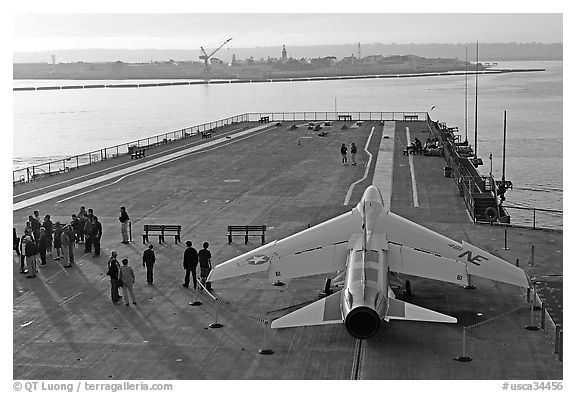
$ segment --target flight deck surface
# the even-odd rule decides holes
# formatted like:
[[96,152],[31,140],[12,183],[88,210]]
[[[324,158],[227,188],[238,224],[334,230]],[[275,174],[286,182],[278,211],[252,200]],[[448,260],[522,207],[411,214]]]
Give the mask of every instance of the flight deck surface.
[[[359,200],[365,188],[372,183],[378,154],[393,154],[391,211],[459,241],[465,240],[511,262],[519,258],[521,267],[542,275],[562,271],[562,233],[508,228],[509,250],[502,250],[503,228],[472,224],[453,180],[443,176],[444,161],[441,157],[403,156],[407,132],[425,141],[424,122],[394,122],[393,152],[380,152],[384,127],[378,122],[365,122],[356,128],[341,129],[343,122],[333,122],[324,138],[299,123],[294,131],[289,121],[278,126],[242,123],[222,128],[209,139],[191,138],[151,150],[144,159],[131,161],[129,157],[120,157],[69,173],[14,187],[14,202],[24,206],[13,213],[13,222],[20,235],[32,210],[52,215],[52,221],[66,222],[83,205],[93,209],[103,226],[102,251],[98,258],[83,252],[83,244],[75,249],[76,266],[68,270],[50,258],[34,280],[19,274],[19,261],[13,256],[13,375],[15,379],[352,379],[562,379],[562,365],[544,332],[524,330],[532,319],[524,290],[505,284],[474,278],[476,289],[411,277],[413,296],[404,300],[458,318],[457,324],[392,321],[373,338],[361,343],[349,335],[342,324],[270,330],[268,322],[317,299],[327,275],[287,281],[285,286],[273,286],[264,273],[213,282],[212,298],[199,291],[200,306],[188,305],[196,299],[194,290],[182,287],[184,272],[182,265],[183,243],[176,245],[171,237],[162,246],[152,237],[156,257],[154,286],[146,286],[141,232],[144,224],[182,224],[182,241],[191,240],[197,249],[208,240],[214,265],[261,245],[257,236],[246,246],[241,235],[228,245],[227,225],[267,225],[266,242],[284,237],[350,210]],[[135,293],[138,305],[112,305],[106,267],[111,251],[116,250],[120,259],[127,257],[136,273]],[[132,243],[120,244],[119,206],[125,206],[132,220]],[[341,143],[358,145],[357,166],[341,165],[340,156]],[[536,267],[527,267],[528,244],[537,244],[539,252]],[[467,326],[466,354],[473,361],[464,363],[453,360],[462,354],[462,331]],[[404,276],[393,287],[400,298]],[[261,348],[275,351],[270,355],[259,354]],[[208,327],[217,320],[222,328]],[[373,157],[368,168],[369,152]]]

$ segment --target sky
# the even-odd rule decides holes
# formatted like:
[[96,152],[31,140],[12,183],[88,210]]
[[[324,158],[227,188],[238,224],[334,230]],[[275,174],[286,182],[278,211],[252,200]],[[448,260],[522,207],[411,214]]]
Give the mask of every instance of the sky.
[[[320,13],[312,8],[305,8],[307,13],[297,13],[276,12],[269,7],[270,13],[215,13],[209,9],[201,13],[192,13],[188,10],[176,12],[168,6],[166,11],[134,8],[125,9],[108,7],[86,10],[78,8],[51,9],[46,10],[41,6],[16,9],[12,16],[13,30],[12,52],[88,48],[131,49],[196,49],[200,46],[215,48],[229,38],[234,38],[226,47],[237,48],[276,46],[287,44],[292,46],[360,43],[463,43],[479,41],[483,43],[496,42],[539,42],[546,43],[563,41],[563,14],[553,10],[529,14],[506,13],[498,14],[470,12],[460,13],[406,13],[391,13],[379,3],[378,7],[358,7],[353,11],[361,13],[342,13],[342,7],[324,7]],[[234,11],[234,7],[221,6],[221,10]],[[246,6],[242,11],[249,11],[251,7]]]

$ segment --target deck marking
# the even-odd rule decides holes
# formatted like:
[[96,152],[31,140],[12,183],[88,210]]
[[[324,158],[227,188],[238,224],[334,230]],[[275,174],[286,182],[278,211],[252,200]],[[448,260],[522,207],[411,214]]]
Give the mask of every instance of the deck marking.
[[363,177],[359,180],[351,184],[347,193],[344,201],[344,205],[348,205],[350,199],[355,185],[363,181],[367,178],[373,156],[370,152],[369,153],[368,147],[371,141],[375,127],[372,127],[371,132],[369,136],[364,149],[367,154],[369,155],[369,159],[367,164],[365,170]]
[[385,206],[386,209],[390,209],[391,203],[393,170],[394,162],[395,140],[395,133],[396,121],[385,121],[382,136],[378,150],[372,183],[374,186],[378,187],[382,195]]
[[127,174],[117,179],[111,183],[105,184],[96,188],[90,189],[81,193],[75,194],[65,198],[57,201],[56,203],[60,203],[74,198],[80,196],[90,193],[115,184],[121,181],[130,176],[135,175],[150,169],[153,169],[161,165],[167,164],[182,158],[190,155],[203,153],[215,150],[232,144],[260,134],[270,130],[263,130],[265,131],[258,130],[258,131],[245,136],[236,138],[233,140],[229,140],[223,143],[211,148],[194,151],[188,154],[183,155],[154,164],[144,168]]
[[81,294],[83,292],[80,292],[75,295],[69,298],[63,302],[60,303],[56,306],[59,307],[70,301]]
[[[89,179],[63,188],[54,190],[32,198],[15,203],[13,203],[13,211],[34,205],[68,193],[106,181],[122,175],[131,174],[139,170],[144,169],[176,159],[205,148],[218,148],[213,146],[226,142],[233,142],[224,137],[198,145],[173,153],[153,159],[149,161],[134,165],[108,173],[98,177]],[[239,137],[251,134],[262,129],[270,127],[269,125],[261,125],[235,134],[232,136]]]
[[[419,203],[418,199],[416,182],[415,177],[415,173],[414,169],[413,158],[414,154],[408,154],[408,157],[410,170],[412,189],[413,203],[415,208],[419,207]],[[409,127],[406,127],[407,146],[411,146],[411,141],[410,136]]]

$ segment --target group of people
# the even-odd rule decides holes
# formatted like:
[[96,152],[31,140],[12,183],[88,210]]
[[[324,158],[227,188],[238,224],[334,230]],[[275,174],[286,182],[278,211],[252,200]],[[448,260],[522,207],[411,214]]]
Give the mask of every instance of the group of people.
[[93,213],[92,209],[85,210],[83,205],[78,215],[73,214],[71,222],[63,224],[58,221],[53,223],[50,215],[45,215],[41,221],[39,211],[35,211],[29,216],[24,233],[20,238],[17,234],[16,228],[13,228],[13,249],[20,258],[20,273],[25,274],[27,278],[35,278],[38,271],[38,256],[40,259],[40,266],[47,266],[47,257],[52,256],[54,260],[69,259],[65,267],[71,267],[74,263],[74,251],[75,243],[85,242],[85,252],[91,252],[93,243],[95,256],[100,255],[100,239],[102,235],[102,227],[97,218]]
[[[100,256],[100,240],[102,236],[102,226],[92,209],[81,206],[78,214],[72,214],[70,222],[65,224],[58,222],[52,223],[50,215],[46,215],[41,223],[39,212],[34,210],[34,215],[29,216],[24,233],[20,238],[17,233],[13,227],[14,249],[20,258],[20,273],[27,274],[26,278],[35,278],[38,271],[37,257],[40,256],[40,266],[47,265],[47,256],[54,254],[54,260],[69,259],[65,267],[72,267],[74,263],[74,249],[76,244],[84,243],[84,253],[90,253],[94,249],[94,257]],[[107,265],[107,274],[110,278],[111,290],[111,299],[114,304],[119,304],[120,299],[124,298],[126,306],[130,305],[129,298],[136,304],[133,288],[136,277],[133,268],[129,264],[128,258],[124,258],[119,263],[117,251],[113,250]],[[211,269],[211,255],[208,242],[202,243],[202,249],[198,251],[192,247],[192,241],[187,241],[184,253],[183,266],[186,273],[183,286],[188,288],[190,284],[190,273],[192,273],[193,287],[197,290],[197,268],[200,264],[200,280],[204,288],[211,291],[211,283],[206,281]],[[147,271],[147,285],[153,285],[153,271],[156,258],[152,244],[142,254],[142,263]],[[128,230],[130,219],[124,206],[120,208],[120,217],[122,240],[123,245],[129,243]],[[123,297],[118,293],[122,287]]]
[[[123,297],[126,306],[130,305],[130,298],[133,305],[137,304],[133,289],[136,277],[133,269],[128,264],[128,258],[122,258],[122,267],[118,261],[117,252],[113,250],[107,265],[107,274],[110,278],[111,292],[111,297],[113,304],[118,304]],[[200,265],[200,277],[202,286],[208,290],[211,290],[211,283],[206,281],[211,269],[211,254],[208,248],[210,243],[204,242],[200,251],[193,248],[191,241],[186,241],[186,248],[184,252],[183,267],[186,272],[183,286],[188,288],[190,284],[190,274],[192,274],[193,286],[196,291],[197,287],[197,266]],[[153,269],[157,260],[151,243],[143,253],[142,258],[143,267],[146,267],[147,273],[147,285],[153,285]],[[122,287],[123,296],[120,296],[119,291]]]
[[[342,164],[344,165],[348,165],[347,155],[348,149],[344,143],[342,143],[340,150],[340,151],[342,158]],[[351,143],[350,150],[352,165],[357,165],[355,158],[357,152],[357,148],[355,144],[356,143]]]

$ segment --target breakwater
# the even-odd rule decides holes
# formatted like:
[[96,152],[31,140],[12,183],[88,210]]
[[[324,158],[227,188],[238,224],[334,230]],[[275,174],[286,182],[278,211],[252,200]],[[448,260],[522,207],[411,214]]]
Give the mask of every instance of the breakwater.
[[416,73],[396,74],[362,75],[344,76],[310,77],[278,78],[263,78],[249,79],[203,80],[166,82],[138,83],[89,84],[75,85],[24,87],[14,87],[12,91],[31,91],[54,90],[83,89],[106,88],[133,88],[156,87],[191,85],[226,84],[251,83],[299,82],[338,80],[363,79],[384,79],[407,78],[447,76],[456,76],[480,74],[497,74],[517,72],[540,72],[546,70],[542,68],[528,68],[526,69],[494,69],[478,71],[461,71],[439,72]]

